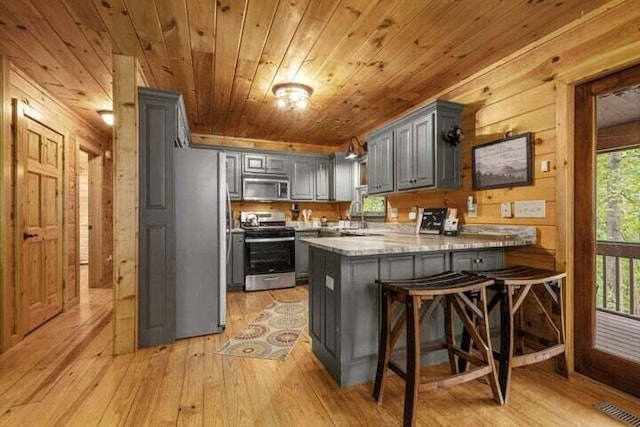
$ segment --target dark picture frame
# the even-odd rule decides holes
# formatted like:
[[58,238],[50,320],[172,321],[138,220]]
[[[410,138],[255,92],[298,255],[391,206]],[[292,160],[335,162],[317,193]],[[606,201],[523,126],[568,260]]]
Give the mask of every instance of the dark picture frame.
[[472,152],[472,181],[474,190],[490,189],[531,185],[533,181],[532,170],[532,151],[531,147],[532,135],[530,132],[473,147]]

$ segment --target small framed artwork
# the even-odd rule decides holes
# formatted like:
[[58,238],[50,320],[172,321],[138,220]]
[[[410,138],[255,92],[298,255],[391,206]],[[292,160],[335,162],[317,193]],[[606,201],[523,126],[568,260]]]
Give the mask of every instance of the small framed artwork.
[[532,173],[532,156],[531,149],[532,133],[526,133],[477,146],[472,148],[472,173],[473,189],[478,190],[531,185],[533,180]]

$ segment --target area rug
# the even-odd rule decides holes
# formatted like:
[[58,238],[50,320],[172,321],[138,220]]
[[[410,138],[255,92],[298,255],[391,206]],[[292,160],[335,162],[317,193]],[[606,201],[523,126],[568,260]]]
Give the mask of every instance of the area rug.
[[292,303],[288,303],[276,301],[268,306],[251,322],[227,342],[218,350],[219,354],[234,356],[282,360],[284,361],[298,340],[308,321],[308,304],[306,300]]

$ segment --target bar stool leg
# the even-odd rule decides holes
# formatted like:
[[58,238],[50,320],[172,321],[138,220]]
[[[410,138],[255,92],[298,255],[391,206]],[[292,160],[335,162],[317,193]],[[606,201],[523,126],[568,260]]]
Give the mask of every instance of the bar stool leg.
[[446,339],[448,347],[447,349],[449,360],[450,367],[450,371],[452,375],[459,373],[458,369],[458,365],[456,363],[455,355],[451,348],[456,346],[455,340],[454,319],[454,314],[452,308],[452,300],[450,296],[446,296],[444,304],[445,310],[445,331]]
[[508,402],[508,392],[511,376],[512,359],[513,355],[514,337],[513,310],[513,290],[508,286],[503,286],[502,291],[502,300],[500,306],[501,328],[500,353],[499,374],[499,381],[502,394],[505,404]]
[[390,338],[391,330],[392,300],[389,291],[383,288],[381,302],[383,304],[379,348],[379,354],[375,381],[374,385],[373,396],[379,404],[381,403],[383,398],[384,385],[386,378],[386,373],[391,353],[391,342]]
[[[559,343],[565,345],[565,322],[564,303],[562,282],[561,280],[556,283],[557,287],[558,305],[560,315],[559,318],[559,325],[557,325],[560,332],[559,337]],[[566,347],[564,352],[556,356],[556,371],[565,377],[569,378],[568,368],[566,358]]]
[[499,384],[495,360],[493,357],[493,350],[491,340],[489,324],[489,316],[487,306],[487,293],[486,289],[480,289],[479,304],[482,311],[484,318],[477,318],[477,322],[480,327],[478,328],[481,338],[487,343],[485,348],[478,343],[478,349],[483,355],[488,364],[492,367],[492,371],[488,377],[489,381],[495,401],[502,405],[505,403],[504,395]]
[[408,298],[406,302],[407,318],[407,375],[405,387],[405,398],[403,424],[405,427],[410,426],[415,426],[415,415],[417,403],[420,380],[420,333],[419,314],[421,302],[420,297],[413,296]]

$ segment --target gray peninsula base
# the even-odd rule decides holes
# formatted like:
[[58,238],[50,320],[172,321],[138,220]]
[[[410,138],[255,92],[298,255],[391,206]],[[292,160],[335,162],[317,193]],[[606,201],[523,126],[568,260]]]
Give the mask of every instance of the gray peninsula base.
[[[370,381],[375,378],[379,337],[380,313],[380,289],[375,283],[375,279],[407,279],[421,277],[449,270],[486,270],[500,268],[504,265],[504,248],[393,254],[389,255],[348,256],[311,245],[309,252],[310,279],[309,284],[310,308],[310,333],[312,340],[312,350],[342,388]],[[421,330],[422,341],[428,341],[444,338],[443,315],[442,310],[436,312],[431,322],[425,322]],[[447,360],[445,352],[428,353],[423,359],[423,364],[434,364]],[[404,347],[404,336],[396,347]]]

